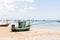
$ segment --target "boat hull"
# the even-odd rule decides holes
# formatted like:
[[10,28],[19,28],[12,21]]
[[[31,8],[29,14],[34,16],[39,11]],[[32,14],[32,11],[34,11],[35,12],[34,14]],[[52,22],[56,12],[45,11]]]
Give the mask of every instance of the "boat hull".
[[10,24],[0,24],[1,27],[6,27]]

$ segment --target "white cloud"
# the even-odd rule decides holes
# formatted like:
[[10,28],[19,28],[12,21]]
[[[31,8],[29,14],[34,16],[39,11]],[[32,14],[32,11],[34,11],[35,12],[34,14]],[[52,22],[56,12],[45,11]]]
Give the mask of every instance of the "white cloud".
[[24,1],[28,2],[32,2],[31,3],[35,2],[35,0],[18,0],[16,1],[21,1],[26,2]]
[[34,7],[30,6],[31,7],[26,7],[23,9],[27,10],[31,10],[36,9]]
[[24,1],[31,2],[32,2],[32,3],[36,1],[34,0],[26,0]]
[[[10,17],[10,19],[14,18],[18,18],[22,17],[20,18],[27,17],[29,17],[27,16],[30,15],[25,13],[29,10],[31,10],[36,9],[34,7],[30,5],[30,7],[28,3],[28,5],[24,3],[26,3],[26,1],[29,2],[34,2],[34,0],[0,0],[0,16],[2,19],[5,18],[3,19],[8,18],[9,19]],[[23,6],[23,4],[24,4],[24,5]]]

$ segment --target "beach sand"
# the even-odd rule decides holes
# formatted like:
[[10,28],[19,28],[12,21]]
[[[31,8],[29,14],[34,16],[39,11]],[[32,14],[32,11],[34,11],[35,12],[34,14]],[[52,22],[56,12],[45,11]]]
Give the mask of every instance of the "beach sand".
[[[11,32],[10,27],[0,27],[0,40],[60,40],[60,32],[58,31],[51,31],[50,30],[54,30],[53,29],[49,29],[49,30],[49,32],[47,29],[49,28],[40,27],[41,30],[39,32],[37,29],[39,28],[32,29],[35,27],[31,28],[31,30],[30,31],[26,31],[16,32]],[[36,30],[35,30],[35,29],[36,29]]]

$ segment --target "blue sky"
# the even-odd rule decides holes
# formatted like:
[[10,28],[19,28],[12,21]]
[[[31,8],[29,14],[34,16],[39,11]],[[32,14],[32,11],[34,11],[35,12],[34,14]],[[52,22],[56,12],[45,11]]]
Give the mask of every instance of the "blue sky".
[[37,3],[36,6],[38,13],[39,15],[40,13],[40,18],[43,19],[60,19],[60,0],[40,0],[39,2],[39,0],[35,3]]
[[39,19],[39,20],[41,19],[50,20],[48,19],[52,20],[50,19],[55,20],[53,19],[57,20],[60,20],[60,0],[0,0],[0,19]]

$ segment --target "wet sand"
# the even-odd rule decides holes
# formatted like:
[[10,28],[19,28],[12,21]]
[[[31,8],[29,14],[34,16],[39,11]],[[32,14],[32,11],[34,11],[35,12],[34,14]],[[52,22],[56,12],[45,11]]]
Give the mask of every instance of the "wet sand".
[[[56,31],[57,32],[53,32],[46,30],[37,31],[32,29],[30,31],[26,31],[16,32],[11,32],[10,27],[0,27],[0,40],[60,40],[60,32]],[[42,27],[41,29],[43,29]],[[37,29],[37,28],[36,27],[36,29]]]

